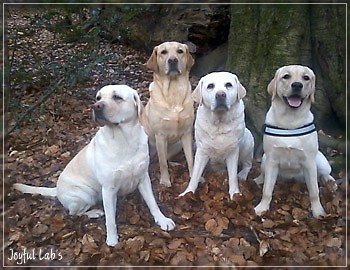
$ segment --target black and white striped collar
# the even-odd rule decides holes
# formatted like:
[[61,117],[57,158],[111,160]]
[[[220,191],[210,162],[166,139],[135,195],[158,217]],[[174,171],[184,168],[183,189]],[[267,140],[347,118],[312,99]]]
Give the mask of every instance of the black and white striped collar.
[[306,135],[312,133],[316,131],[316,127],[314,123],[312,122],[308,124],[299,128],[293,129],[285,129],[270,125],[266,124],[263,125],[263,133],[270,136],[285,137],[294,137]]

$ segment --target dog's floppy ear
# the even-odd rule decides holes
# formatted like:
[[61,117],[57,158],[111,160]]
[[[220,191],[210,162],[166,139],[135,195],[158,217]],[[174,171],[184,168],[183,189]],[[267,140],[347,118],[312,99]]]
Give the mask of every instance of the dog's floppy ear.
[[313,76],[312,79],[312,92],[310,96],[311,103],[314,103],[315,101],[315,90],[316,92],[315,83],[315,76]]
[[311,80],[311,86],[312,92],[310,96],[311,103],[314,103],[315,101],[315,93],[316,89],[315,84],[316,86],[315,82],[316,84],[316,77],[313,71],[310,68],[311,75],[312,73]]
[[238,100],[243,99],[246,95],[246,91],[245,87],[241,84],[237,76],[235,74],[235,78],[237,85],[237,94]]
[[146,64],[146,67],[154,72],[157,72],[158,71],[157,54],[158,46],[155,46],[151,55]]
[[274,99],[277,94],[277,81],[278,75],[280,71],[280,69],[278,69],[275,74],[274,78],[272,79],[268,85],[267,90],[268,93],[272,96],[272,100]]
[[201,79],[195,89],[192,93],[192,98],[193,100],[201,105],[202,103],[203,98],[202,97],[202,86],[203,82],[202,79]]
[[238,99],[241,99],[245,97],[246,95],[246,90],[243,85],[239,82],[238,83]]
[[138,118],[140,119],[143,109],[143,105],[139,96],[136,90],[134,92],[134,102],[137,109]]
[[194,59],[190,53],[189,50],[188,46],[185,43],[186,52],[187,56],[187,60],[186,67],[187,71],[191,71],[190,70],[194,64]]

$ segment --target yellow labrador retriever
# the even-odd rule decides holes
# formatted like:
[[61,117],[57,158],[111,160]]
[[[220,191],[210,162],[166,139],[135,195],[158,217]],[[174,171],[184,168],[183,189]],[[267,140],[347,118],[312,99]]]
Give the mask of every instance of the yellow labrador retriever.
[[[254,140],[252,134],[245,126],[243,97],[246,95],[246,90],[239,81],[236,75],[228,72],[214,72],[205,76],[201,79],[193,93],[193,97],[196,102],[200,104],[197,113],[195,124],[195,135],[197,150],[196,150],[193,173],[188,186],[184,192],[179,195],[182,196],[189,192],[195,192],[205,167],[210,160],[213,170],[220,170],[226,165],[228,173],[229,183],[229,194],[231,199],[236,193],[240,193],[237,177],[241,180],[246,180],[252,165],[254,146]],[[242,166],[241,172],[237,173],[239,162]]]
[[[163,215],[158,206],[154,197],[148,172],[149,159],[148,148],[148,138],[139,122],[139,116],[141,112],[142,104],[136,91],[125,85],[108,85],[99,90],[96,97],[97,101],[93,106],[94,112],[94,120],[102,126],[88,145],[83,148],[68,164],[61,174],[55,188],[36,187],[15,183],[14,188],[23,192],[57,197],[64,207],[68,209],[71,215],[87,215],[91,218],[98,217],[105,213],[107,237],[106,242],[110,247],[118,244],[118,237],[116,225],[116,211],[117,195],[127,194],[138,188],[157,224],[164,230],[172,230],[175,226],[174,222]],[[101,200],[103,201],[104,212],[98,209],[88,210]]]
[[277,178],[291,179],[305,179],[309,193],[312,213],[315,218],[326,214],[320,202],[319,196],[318,179],[324,182],[334,180],[330,174],[331,168],[326,158],[318,149],[318,139],[316,129],[314,123],[314,117],[310,110],[311,106],[315,99],[315,75],[311,69],[307,67],[298,65],[291,65],[282,67],[277,70],[273,79],[269,84],[267,90],[272,97],[271,106],[266,115],[263,142],[264,154],[261,166],[261,175],[255,181],[258,183],[263,183],[263,193],[261,202],[255,208],[256,215],[260,215],[269,209],[275,183]]
[[192,135],[194,115],[193,101],[191,97],[191,86],[189,80],[189,72],[195,61],[189,53],[188,45],[176,42],[165,42],[155,47],[147,63],[147,67],[154,72],[153,82],[149,85],[150,98],[142,115],[142,123],[149,138],[151,144],[155,144],[158,156],[161,176],[160,183],[168,187],[172,186],[171,185],[167,162],[168,150],[168,146],[181,141],[187,162],[190,175],[192,171],[193,166]]

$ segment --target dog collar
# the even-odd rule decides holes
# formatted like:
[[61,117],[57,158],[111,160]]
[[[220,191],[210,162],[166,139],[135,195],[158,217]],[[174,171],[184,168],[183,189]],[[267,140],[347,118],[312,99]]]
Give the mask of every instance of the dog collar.
[[312,122],[302,127],[294,129],[285,129],[274,126],[273,126],[266,124],[263,125],[263,133],[270,136],[287,137],[294,137],[306,135],[312,133],[316,131],[316,127],[314,123]]

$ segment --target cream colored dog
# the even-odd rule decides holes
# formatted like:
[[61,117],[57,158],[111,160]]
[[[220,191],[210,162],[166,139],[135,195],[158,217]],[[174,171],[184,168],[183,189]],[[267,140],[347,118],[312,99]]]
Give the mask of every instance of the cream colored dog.
[[305,179],[309,193],[311,208],[314,217],[318,217],[325,214],[319,198],[318,178],[325,182],[335,179],[330,175],[331,169],[326,158],[318,149],[318,139],[316,129],[313,122],[314,117],[310,110],[311,105],[314,101],[315,89],[315,76],[312,70],[308,67],[296,65],[291,65],[282,67],[277,70],[273,79],[269,84],[267,90],[272,97],[271,107],[267,113],[265,122],[263,142],[264,154],[261,166],[261,175],[255,181],[258,183],[264,183],[263,190],[262,200],[255,208],[256,215],[260,215],[269,209],[275,183],[277,178],[298,179]]
[[[229,194],[231,199],[235,193],[240,193],[237,177],[245,181],[252,165],[254,146],[254,140],[250,131],[245,127],[244,110],[244,104],[242,99],[246,94],[246,90],[239,81],[236,75],[228,72],[214,72],[202,77],[193,93],[193,97],[196,102],[200,104],[197,113],[195,124],[195,135],[197,150],[196,150],[193,173],[188,186],[184,192],[179,195],[182,196],[189,192],[195,192],[206,164],[210,161],[213,168],[220,168],[223,163],[227,166],[229,182]],[[243,166],[240,172],[237,176],[238,162]]]
[[94,112],[94,120],[102,126],[88,145],[83,148],[68,164],[60,176],[55,188],[34,187],[21,184],[14,184],[14,188],[26,193],[33,193],[57,197],[64,207],[68,209],[70,215],[87,215],[91,218],[98,217],[104,214],[102,210],[95,209],[87,211],[99,201],[103,200],[103,205],[106,218],[107,244],[112,247],[118,243],[118,236],[116,226],[116,211],[117,195],[127,194],[138,188],[150,210],[157,224],[164,230],[172,230],[175,226],[174,222],[163,215],[155,201],[148,172],[149,159],[148,150],[148,138],[139,122],[142,105],[136,91],[125,85],[108,85],[99,90],[96,97],[97,101],[93,106]]
[[189,72],[194,62],[187,45],[176,42],[166,42],[155,47],[152,54],[147,63],[147,67],[154,72],[154,78],[149,88],[150,94],[150,98],[142,115],[142,124],[149,137],[151,144],[155,144],[158,156],[161,176],[160,183],[168,187],[172,186],[171,185],[167,162],[168,150],[168,146],[181,141],[187,162],[190,175],[192,171],[193,166],[192,135],[194,115],[193,101],[191,97],[191,86],[189,80]]

